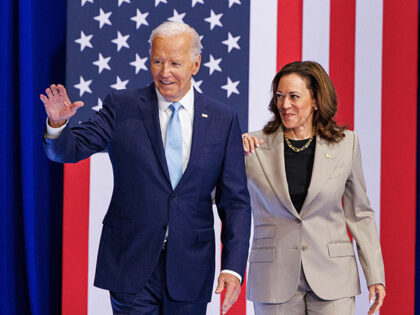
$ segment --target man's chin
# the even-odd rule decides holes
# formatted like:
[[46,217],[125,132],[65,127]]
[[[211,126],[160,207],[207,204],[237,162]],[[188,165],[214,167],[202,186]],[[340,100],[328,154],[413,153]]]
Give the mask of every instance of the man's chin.
[[168,93],[164,91],[159,90],[160,94],[163,96],[166,101],[175,102],[179,100],[181,98],[177,98],[174,94],[170,93]]
[[167,88],[163,88],[159,86],[158,89],[159,93],[164,97],[166,101],[174,102],[178,101],[181,97],[180,97],[171,89]]

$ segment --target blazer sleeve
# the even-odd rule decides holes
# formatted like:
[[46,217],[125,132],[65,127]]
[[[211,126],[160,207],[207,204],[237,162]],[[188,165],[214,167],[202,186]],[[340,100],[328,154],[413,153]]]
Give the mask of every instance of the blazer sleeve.
[[356,242],[359,259],[363,269],[366,280],[368,286],[379,283],[385,285],[385,279],[383,259],[375,219],[374,212],[370,205],[366,191],[366,186],[362,168],[360,148],[357,134],[353,131],[353,156],[351,170],[350,174],[347,180],[343,200],[343,206],[347,225],[352,235]]
[[65,127],[59,137],[55,139],[46,139],[45,132],[43,137],[44,149],[49,159],[56,162],[65,163],[75,163],[86,158],[95,153],[106,150],[111,139],[115,125],[116,117],[115,103],[113,93],[110,93],[103,102],[103,108],[98,112],[89,120],[73,127]]
[[237,114],[235,113],[232,120],[225,149],[224,160],[222,168],[216,188],[216,195],[215,199],[219,215],[222,222],[221,242],[223,246],[222,253],[222,269],[227,269],[237,272],[244,280],[244,275],[248,256],[251,220],[251,212],[249,195],[245,172],[245,165],[241,134]]

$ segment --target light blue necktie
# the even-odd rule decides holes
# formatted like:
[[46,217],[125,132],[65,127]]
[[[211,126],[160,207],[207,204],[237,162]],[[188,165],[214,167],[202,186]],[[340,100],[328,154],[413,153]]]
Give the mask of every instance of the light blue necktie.
[[172,187],[174,190],[182,176],[182,134],[180,121],[179,116],[179,111],[182,106],[181,104],[176,102],[177,103],[173,103],[168,107],[172,110],[172,114],[169,121],[167,129],[165,147],[165,154],[170,177]]

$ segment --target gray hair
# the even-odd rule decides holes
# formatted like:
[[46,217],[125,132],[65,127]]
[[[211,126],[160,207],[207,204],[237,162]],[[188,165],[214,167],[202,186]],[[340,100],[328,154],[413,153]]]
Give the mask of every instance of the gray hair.
[[179,22],[166,21],[161,24],[154,29],[151,34],[149,41],[150,45],[149,54],[151,54],[152,44],[153,40],[157,37],[167,37],[179,35],[186,33],[191,35],[192,40],[191,45],[191,57],[194,62],[199,54],[200,56],[202,49],[202,47],[199,36],[195,29],[185,23]]

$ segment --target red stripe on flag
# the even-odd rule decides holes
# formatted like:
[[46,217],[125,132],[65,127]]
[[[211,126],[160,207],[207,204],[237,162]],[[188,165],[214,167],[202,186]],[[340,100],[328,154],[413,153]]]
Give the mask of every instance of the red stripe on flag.
[[382,112],[381,183],[381,240],[386,271],[388,302],[386,298],[381,315],[408,314],[414,314],[415,288],[415,259],[416,165],[417,66],[418,20],[418,0],[408,0],[406,1],[384,1],[383,14],[383,45]]
[[278,0],[277,37],[277,70],[280,70],[285,64],[302,59],[302,24],[303,4],[303,0]]
[[88,278],[88,240],[89,218],[89,208],[90,158],[73,165],[67,164],[64,167],[64,184],[63,207],[63,257],[62,280],[62,315],[72,315],[76,314],[81,315],[87,314]]
[[341,1],[343,0],[331,0],[330,5],[330,52],[329,73],[337,92],[338,98],[338,112],[336,118],[337,123],[341,125],[348,125],[350,129],[354,129],[354,86],[355,42],[355,13],[356,7],[355,0]]

